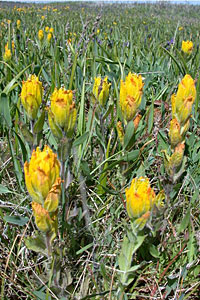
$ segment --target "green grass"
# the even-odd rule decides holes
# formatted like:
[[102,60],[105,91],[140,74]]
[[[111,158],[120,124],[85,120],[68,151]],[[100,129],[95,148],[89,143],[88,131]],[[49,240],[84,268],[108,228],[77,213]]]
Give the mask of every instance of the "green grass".
[[[200,86],[199,73],[200,63],[199,40],[199,24],[200,6],[195,6],[159,4],[109,5],[100,6],[89,3],[74,3],[43,5],[14,4],[1,2],[0,7],[0,206],[0,272],[1,299],[42,299],[82,299],[163,299],[196,300],[200,298],[199,272],[200,220],[199,191],[200,183],[199,100]],[[30,160],[33,142],[30,123],[20,101],[22,82],[34,73],[39,76],[44,88],[44,95],[38,118],[45,110],[45,122],[39,124],[40,130],[34,143],[42,147],[47,143],[55,152],[59,152],[59,144],[53,136],[49,128],[45,106],[49,104],[49,98],[55,87],[63,87],[73,90],[78,114],[77,121],[72,140],[72,150],[66,165],[69,169],[68,186],[64,192],[59,207],[59,226],[58,235],[54,242],[54,259],[28,249],[25,244],[25,240],[36,233],[37,229],[32,215],[31,200],[25,185],[23,166],[26,160]],[[174,184],[170,181],[165,171],[162,150],[169,150],[168,128],[171,117],[171,95],[177,91],[178,84],[187,72],[196,80],[197,95],[189,128],[186,136],[185,149],[186,164],[181,175]],[[156,194],[164,188],[165,194],[164,207],[159,211],[154,211],[147,225],[137,237],[133,236],[131,225],[125,206],[125,189],[130,185],[132,178],[147,175]],[[117,121],[122,120],[119,103],[120,80],[125,78],[129,71],[142,74],[144,81],[144,89],[140,111],[142,118],[138,129],[132,135],[132,126],[126,134],[126,147],[122,147],[118,139],[116,127]],[[96,75],[107,76],[111,85],[109,99],[106,108],[100,112],[92,102],[92,89]],[[46,34],[42,44],[38,39],[38,31],[46,26],[53,27],[54,31],[50,46],[46,42]],[[192,40],[195,48],[189,57],[180,52],[182,40]],[[13,40],[15,45],[11,61],[6,63],[2,60],[6,43],[10,45]],[[131,266],[132,270],[128,276],[123,276],[122,268],[129,270]],[[122,241],[127,234],[132,244],[126,244]],[[127,262],[120,266],[120,254]],[[18,19],[22,20],[19,30],[15,24]]]

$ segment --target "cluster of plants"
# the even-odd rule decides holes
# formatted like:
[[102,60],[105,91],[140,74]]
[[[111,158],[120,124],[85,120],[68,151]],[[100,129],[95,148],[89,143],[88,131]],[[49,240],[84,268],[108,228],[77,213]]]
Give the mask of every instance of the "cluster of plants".
[[160,4],[102,5],[72,2],[61,4],[41,5],[0,3],[0,167],[0,236],[1,264],[0,271],[1,299],[83,299],[194,299],[199,299],[200,283],[199,279],[200,221],[199,217],[200,155],[199,127],[200,59],[198,26],[200,7],[196,6]]

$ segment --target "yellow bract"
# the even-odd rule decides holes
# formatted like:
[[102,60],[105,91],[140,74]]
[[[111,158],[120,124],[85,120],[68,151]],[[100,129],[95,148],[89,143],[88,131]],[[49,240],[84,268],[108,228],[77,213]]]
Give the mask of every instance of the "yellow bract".
[[95,97],[101,106],[105,106],[107,100],[109,96],[109,89],[111,84],[107,82],[107,78],[106,76],[103,80],[101,77],[95,77],[94,80],[93,93]]
[[48,43],[50,43],[50,42],[52,38],[52,33],[48,33],[47,38]]
[[189,54],[192,52],[193,48],[193,42],[188,40],[186,41],[183,40],[182,43],[182,48],[181,48],[184,53]]
[[75,104],[73,100],[73,92],[70,90],[65,90],[64,88],[60,88],[60,89],[55,88],[55,89],[50,99],[51,100],[51,104],[48,115],[50,127],[54,135],[60,138],[60,132],[56,133],[58,127],[59,131],[64,130],[68,137],[71,137],[76,121],[77,111],[75,107]]
[[185,124],[189,118],[192,111],[192,106],[195,100],[196,96],[196,90],[194,81],[190,75],[186,74],[180,83],[178,87],[177,95],[173,94],[171,98],[172,108],[172,117],[177,119],[181,125]]
[[142,80],[142,76],[140,75],[134,74],[130,72],[126,78],[125,81],[121,80],[120,93],[120,105],[123,117],[127,122],[133,119],[140,105],[142,97],[143,90],[143,86],[144,84]]
[[43,208],[42,205],[36,202],[32,202],[32,206],[33,212],[35,218],[35,222],[37,226],[39,229],[40,230],[44,232],[50,231],[52,227],[52,221],[48,212],[48,211]]
[[42,101],[43,91],[42,83],[41,83],[36,75],[31,75],[27,81],[23,81],[22,83],[21,100],[23,106],[28,116],[32,119],[36,118],[39,107]]
[[57,221],[58,205],[61,193],[61,180],[59,176],[60,170],[60,164],[57,157],[49,147],[45,146],[42,152],[39,148],[33,151],[30,162],[27,162],[24,164],[25,180],[28,191],[33,200],[32,205],[33,212],[38,229],[44,232],[51,232],[53,239],[56,235],[57,227]]
[[11,60],[12,54],[10,49],[6,49],[8,50],[5,50],[5,52],[3,56],[3,60],[6,62],[9,62]]
[[57,194],[58,186],[60,186],[60,179],[59,175],[60,169],[60,164],[57,158],[56,154],[54,154],[52,150],[47,146],[45,146],[42,152],[39,148],[33,151],[30,162],[27,162],[24,164],[25,178],[27,189],[33,200],[33,201],[41,204],[45,203],[47,197],[54,198],[52,193]]
[[20,29],[21,20],[18,19],[17,22],[17,28]]
[[42,29],[40,31],[39,29],[38,36],[38,37],[41,42],[44,38],[44,33]]
[[167,155],[166,150],[163,151],[165,156],[164,155],[164,160],[165,168],[169,176],[173,177],[176,173],[177,171],[180,167],[183,159],[185,146],[184,141],[183,143],[179,143],[175,148],[173,154],[170,156]]
[[154,204],[156,203],[156,196],[154,191],[150,186],[149,179],[144,177],[139,177],[141,178],[135,178],[132,180],[130,188],[127,188],[126,191],[127,211],[130,218],[138,218],[142,216],[144,214],[152,209]]

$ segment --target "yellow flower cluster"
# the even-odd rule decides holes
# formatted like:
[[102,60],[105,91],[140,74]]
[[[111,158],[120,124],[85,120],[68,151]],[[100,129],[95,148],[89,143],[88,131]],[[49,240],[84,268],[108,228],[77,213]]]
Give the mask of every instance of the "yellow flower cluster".
[[17,22],[17,29],[20,29],[21,22],[22,21],[18,19]]
[[3,56],[3,60],[6,62],[9,62],[10,61],[12,56],[12,52],[13,52],[14,52],[15,44],[14,46],[14,41],[12,41],[11,45],[12,51],[11,50],[9,46],[9,45],[8,41],[7,44],[5,46],[5,51]]
[[30,162],[25,162],[24,166],[25,178],[27,189],[33,201],[32,206],[36,224],[39,229],[44,232],[52,232],[56,233],[57,229],[57,212],[59,200],[61,192],[61,180],[59,176],[60,170],[60,164],[57,157],[49,147],[45,146],[42,152],[39,148],[33,151]]
[[140,177],[138,178],[134,178],[131,183],[130,187],[126,189],[125,194],[126,192],[126,201],[127,211],[130,218],[135,221],[135,222],[141,229],[145,225],[150,216],[151,211],[155,205],[159,208],[162,204],[162,195],[161,197],[162,192],[156,196],[155,192],[154,191],[151,187],[149,181],[149,179],[145,177]]
[[182,43],[182,51],[187,54],[191,54],[191,53],[193,49],[193,42],[188,40],[186,41],[183,40]]
[[143,92],[143,86],[144,84],[142,80],[142,76],[140,75],[134,74],[130,72],[126,78],[125,81],[121,80],[120,93],[120,101],[119,103],[121,108],[122,114],[126,122],[128,122],[133,119],[141,103],[142,96]]
[[107,78],[108,79],[106,76],[103,80],[101,77],[95,77],[94,80],[95,80],[93,88],[93,94],[95,97],[95,98],[99,103],[102,107],[104,107],[109,96],[109,89],[111,84],[107,82]]
[[38,33],[38,37],[41,42],[43,41],[44,37],[44,33],[42,29],[40,29]]
[[62,132],[64,131],[69,138],[72,136],[74,127],[76,122],[77,111],[73,99],[73,92],[70,90],[65,90],[64,88],[60,88],[60,89],[55,88],[55,89],[50,99],[51,103],[48,113],[49,127],[50,125],[51,130],[55,137],[60,138],[62,137]]
[[41,83],[36,75],[31,75],[28,79],[27,81],[23,81],[22,83],[21,100],[23,106],[27,114],[30,119],[34,119],[36,118],[39,107],[42,101],[43,91],[42,83]]
[[181,164],[183,158],[184,152],[184,147],[185,149],[184,143],[185,135],[190,125],[190,119],[192,110],[192,106],[195,100],[196,96],[196,90],[194,81],[190,75],[186,74],[180,83],[178,87],[177,94],[173,94],[171,98],[172,110],[172,119],[170,123],[169,136],[171,146],[173,150],[172,156],[170,157],[165,154],[165,165],[167,172],[171,176],[173,176],[177,169]]

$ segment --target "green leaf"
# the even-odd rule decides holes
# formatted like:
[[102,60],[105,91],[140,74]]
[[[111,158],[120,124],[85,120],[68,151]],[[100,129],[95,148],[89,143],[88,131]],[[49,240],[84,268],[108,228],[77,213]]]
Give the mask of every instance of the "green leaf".
[[10,113],[9,100],[6,94],[4,93],[1,94],[0,105],[0,114],[5,122],[5,124],[9,127],[11,127],[12,124],[11,119]]
[[32,144],[34,143],[34,139],[33,135],[29,130],[26,124],[23,124],[20,129],[21,129],[21,132],[24,138],[28,143]]
[[24,226],[29,220],[28,218],[20,216],[4,216],[4,221],[5,221],[11,224],[20,226]]
[[25,244],[27,248],[38,253],[41,253],[45,255],[48,255],[48,253],[45,242],[44,236],[42,234],[38,234],[34,237],[29,237],[25,239]]
[[152,130],[154,122],[154,103],[152,103],[150,107],[148,118],[148,133],[150,134]]
[[126,161],[126,162],[135,160],[139,157],[140,151],[138,150],[134,150],[130,152],[128,152],[120,158],[120,162],[122,159],[122,161]]
[[152,244],[149,249],[151,255],[156,258],[159,258],[160,256],[159,252],[156,246]]
[[11,191],[6,187],[1,184],[0,185],[0,194],[12,193],[12,191]]
[[36,134],[42,131],[45,119],[45,111],[44,109],[36,123],[34,125],[33,132]]
[[50,300],[52,298],[47,297],[49,298],[46,298],[46,293],[45,293],[41,291],[33,291],[33,293],[37,298],[37,300],[48,300],[46,299]]
[[189,208],[186,214],[182,220],[182,221],[178,230],[178,234],[185,230],[187,227],[190,221],[190,210]]
[[75,147],[76,147],[84,143],[87,139],[89,135],[89,132],[85,132],[84,134],[79,137],[74,141],[72,146]]
[[93,246],[93,243],[91,243],[87,245],[76,252],[77,256],[78,255],[82,253]]
[[7,94],[13,89],[13,85],[15,87],[14,83],[15,85],[15,83],[21,76],[32,64],[29,65],[25,68],[10,81],[5,88],[4,87],[3,93]]
[[130,141],[134,134],[135,130],[133,121],[130,121],[127,126],[125,131],[124,140],[124,149],[127,147]]
[[135,237],[133,234],[133,238],[131,241],[125,236],[123,241],[122,246],[121,252],[118,258],[118,262],[120,270],[121,271],[123,271],[123,273],[120,273],[120,279],[122,284],[125,285],[129,285],[132,281],[134,278],[133,274],[132,273],[140,267],[140,265],[134,266],[131,267],[132,259],[133,255],[141,245],[143,242],[146,236],[139,236]]

